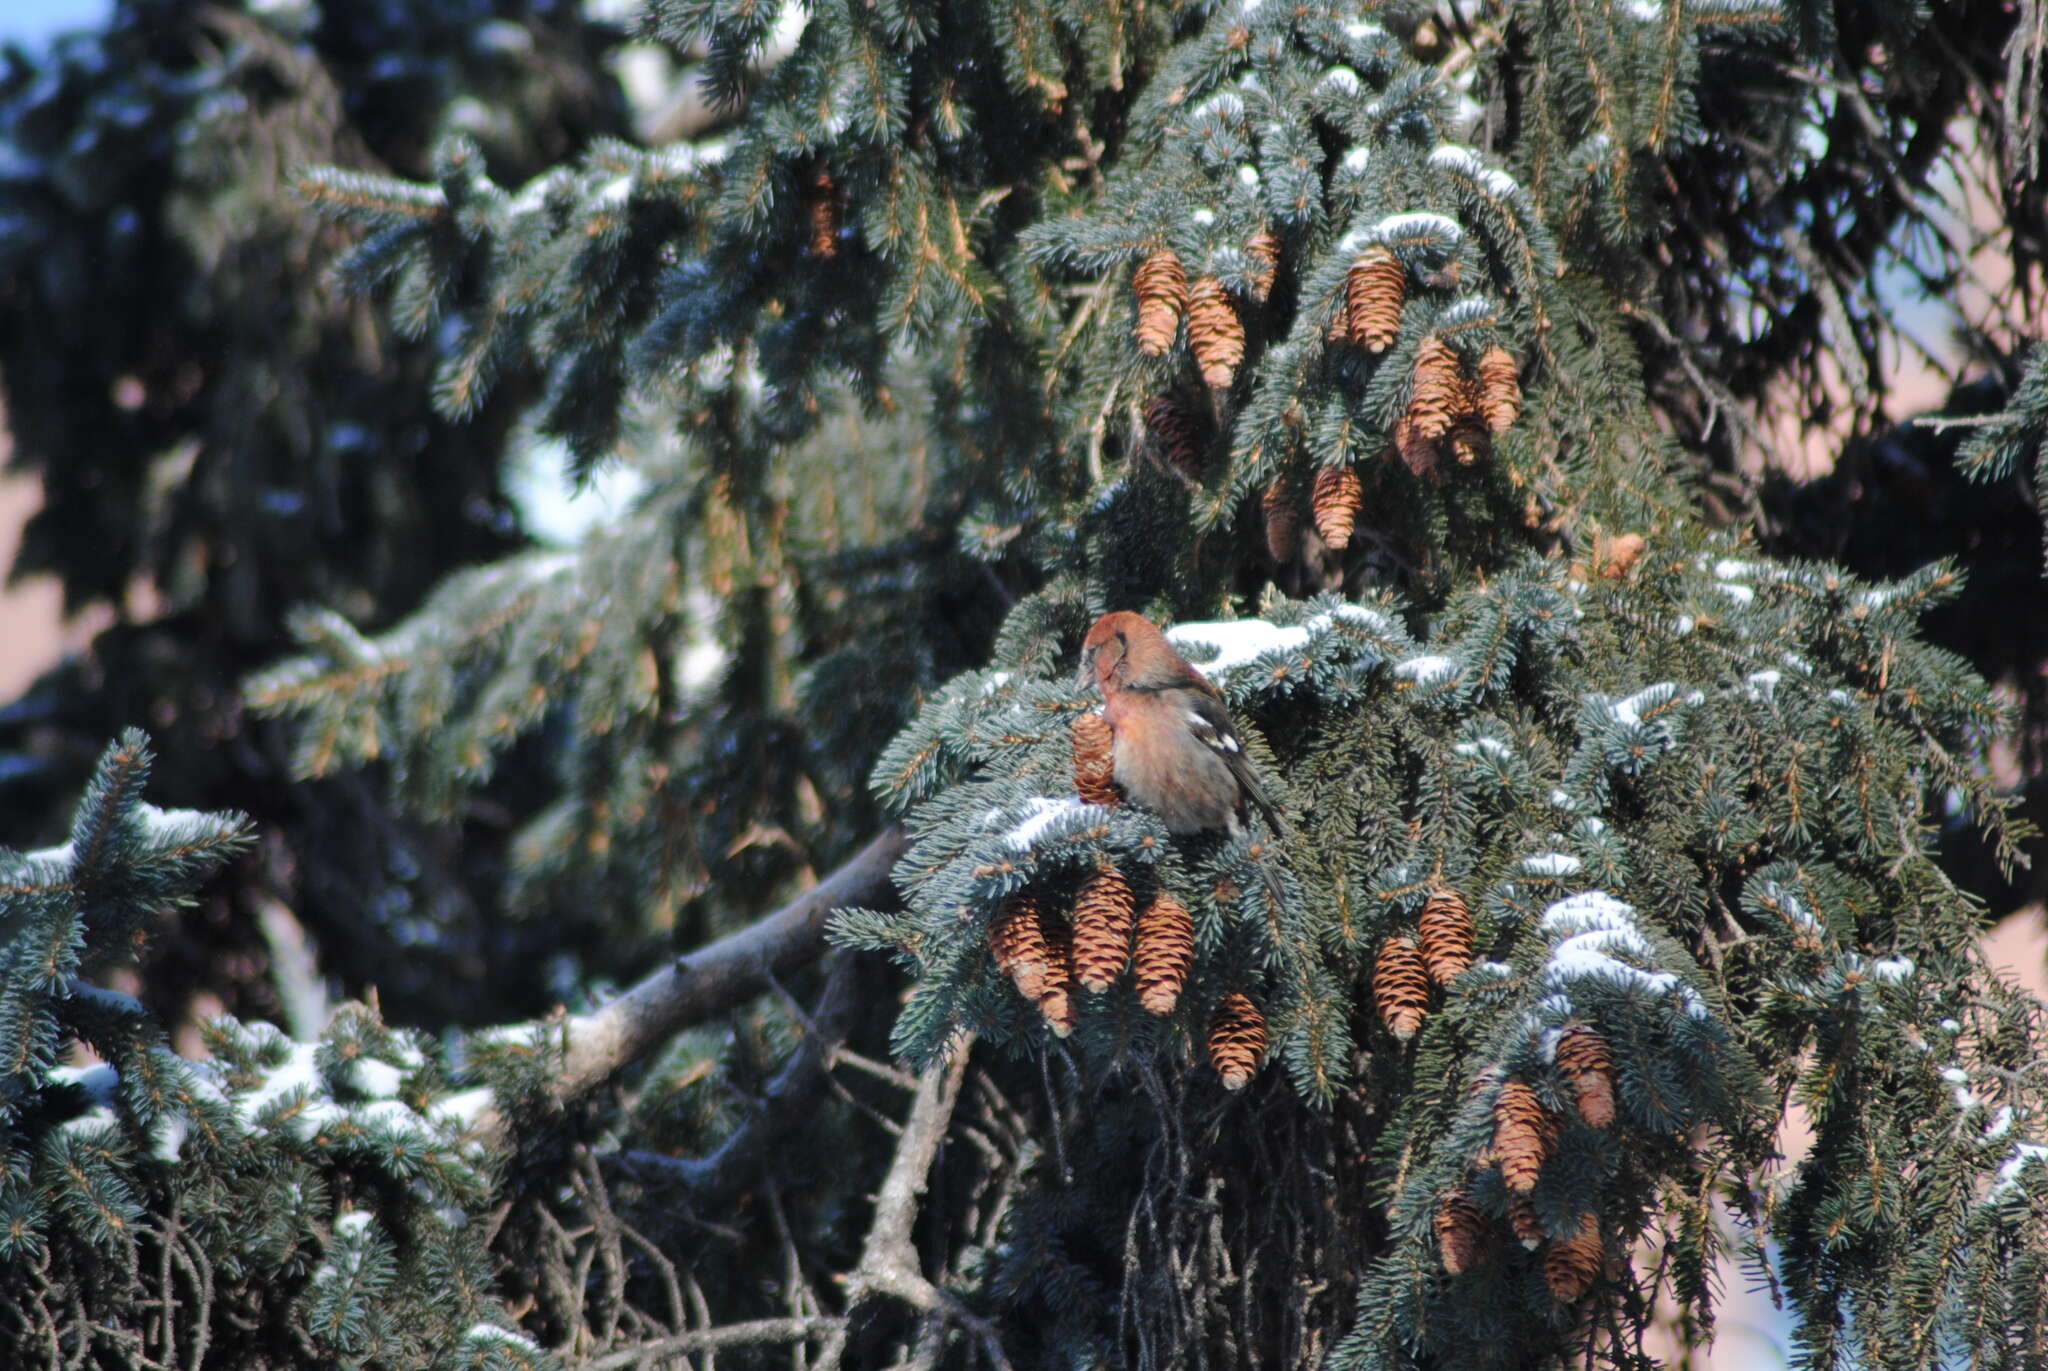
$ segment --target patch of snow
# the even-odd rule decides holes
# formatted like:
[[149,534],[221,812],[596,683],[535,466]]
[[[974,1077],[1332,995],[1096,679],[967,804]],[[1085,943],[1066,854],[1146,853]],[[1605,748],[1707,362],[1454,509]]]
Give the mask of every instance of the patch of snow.
[[1361,80],[1357,72],[1348,66],[1338,65],[1329,68],[1323,72],[1318,85],[1332,87],[1346,94],[1356,94],[1361,87]]
[[1880,960],[1872,963],[1869,968],[1871,975],[1879,981],[1890,984],[1900,983],[1908,979],[1915,969],[1913,960],[1905,957],[1894,957]]
[[1478,153],[1470,147],[1451,143],[1443,143],[1435,147],[1429,155],[1428,162],[1432,167],[1477,178],[1485,172],[1485,165]]
[[1240,184],[1248,190],[1256,190],[1261,182],[1260,174],[1256,168],[1249,164],[1244,164],[1237,168],[1236,177]]
[[2016,1144],[2013,1152],[2000,1168],[1990,1193],[1994,1196],[2008,1192],[2018,1186],[2021,1173],[2031,1161],[2048,1164],[2048,1146],[2024,1141]]
[[609,182],[598,191],[597,200],[600,205],[611,206],[625,203],[629,198],[633,188],[633,178],[629,175],[621,175]]
[[1693,617],[1689,615],[1681,615],[1672,624],[1674,633],[1680,637],[1688,636],[1693,632],[1696,625]]
[[1768,669],[1752,673],[1747,678],[1746,694],[1749,698],[1766,702],[1773,700],[1775,689],[1782,679],[1782,672]]
[[364,1092],[374,1098],[388,1099],[396,1097],[402,1084],[405,1072],[384,1062],[363,1057],[354,1063],[354,1073],[356,1082]]
[[1455,670],[1455,662],[1447,656],[1424,654],[1398,661],[1392,669],[1394,674],[1425,686],[1439,683],[1451,677]]
[[1561,852],[1552,852],[1525,857],[1519,864],[1521,870],[1527,875],[1556,878],[1568,877],[1579,873],[1583,864],[1577,856]]
[[341,1215],[334,1222],[334,1230],[337,1235],[346,1234],[359,1234],[366,1230],[372,1222],[373,1217],[370,1211],[357,1208]]
[[1307,646],[1315,635],[1313,624],[1282,628],[1264,620],[1246,620],[1197,622],[1176,625],[1165,634],[1176,647],[1209,647],[1215,649],[1215,657],[1195,664],[1212,681],[1271,653],[1297,651]]
[[535,1342],[521,1334],[495,1325],[480,1322],[471,1326],[462,1336],[465,1341],[479,1342],[494,1341],[521,1348],[539,1354],[543,1350]]
[[1560,788],[1553,788],[1548,797],[1549,802],[1552,806],[1569,811],[1576,809],[1576,803],[1569,795]]
[[1032,796],[1025,804],[1030,813],[1005,834],[1005,841],[1015,850],[1028,851],[1050,826],[1064,817],[1082,812],[1088,806],[1074,794],[1060,797]]
[[1675,996],[1687,1016],[1704,1019],[1708,1011],[1702,998],[1674,972],[1648,970],[1617,958],[1616,952],[1646,963],[1654,960],[1654,951],[1639,929],[1632,907],[1602,890],[1573,895],[1548,906],[1538,925],[1544,931],[1558,937],[1538,978],[1543,986],[1563,993],[1574,981],[1597,980],[1618,986],[1633,986],[1649,993]]
[[1425,212],[1410,212],[1387,216],[1374,225],[1374,232],[1383,240],[1411,238],[1434,238],[1442,240],[1438,245],[1445,250],[1455,249],[1463,240],[1463,230],[1456,220],[1440,214]]
[[1214,224],[1217,215],[1212,209],[1202,208],[1193,211],[1189,217],[1194,223],[1205,227]]
[[1735,602],[1742,604],[1753,603],[1755,596],[1754,589],[1748,586],[1727,582],[1717,582],[1715,587]]
[[1505,762],[1513,758],[1512,749],[1502,740],[1491,737],[1481,737],[1470,741],[1455,744],[1453,750],[1455,754],[1471,758],[1486,757],[1496,761]]
[[2010,1129],[2014,1120],[2014,1113],[2012,1107],[2008,1105],[2000,1108],[1986,1127],[1983,1134],[1985,1141],[1995,1141],[2003,1137]]
[[1371,159],[1369,149],[1362,144],[1351,148],[1344,154],[1340,164],[1343,171],[1355,175],[1361,175],[1368,169]]

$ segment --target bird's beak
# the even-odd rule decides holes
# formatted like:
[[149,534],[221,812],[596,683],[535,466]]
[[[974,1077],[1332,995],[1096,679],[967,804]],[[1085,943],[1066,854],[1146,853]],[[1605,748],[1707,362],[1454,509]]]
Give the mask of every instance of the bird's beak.
[[1075,677],[1075,689],[1085,691],[1095,684],[1094,677],[1094,651],[1088,650],[1081,654]]

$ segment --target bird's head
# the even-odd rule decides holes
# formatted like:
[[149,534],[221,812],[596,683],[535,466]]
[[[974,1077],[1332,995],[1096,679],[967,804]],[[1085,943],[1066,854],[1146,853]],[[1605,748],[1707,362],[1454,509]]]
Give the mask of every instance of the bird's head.
[[1163,644],[1162,632],[1147,619],[1131,611],[1116,611],[1104,615],[1091,627],[1082,644],[1077,684],[1083,687],[1092,682],[1105,691],[1124,683],[1134,648],[1142,654],[1154,642]]

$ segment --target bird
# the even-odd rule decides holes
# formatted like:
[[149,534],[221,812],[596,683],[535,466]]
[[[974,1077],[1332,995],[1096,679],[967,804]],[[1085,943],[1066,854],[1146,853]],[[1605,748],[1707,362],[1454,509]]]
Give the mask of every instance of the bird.
[[1220,691],[1174,649],[1157,626],[1134,611],[1114,611],[1099,618],[1082,641],[1079,684],[1099,687],[1113,740],[1113,777],[1128,798],[1160,814],[1169,832],[1180,835],[1219,829],[1234,837],[1244,832],[1247,805],[1257,809],[1276,838],[1287,837],[1287,828],[1245,751]]

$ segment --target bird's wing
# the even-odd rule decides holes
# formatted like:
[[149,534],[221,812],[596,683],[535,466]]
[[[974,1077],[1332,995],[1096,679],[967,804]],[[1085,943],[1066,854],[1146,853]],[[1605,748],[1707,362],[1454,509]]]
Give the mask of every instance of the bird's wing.
[[1258,808],[1275,837],[1287,837],[1288,830],[1250,759],[1245,753],[1227,707],[1212,688],[1192,697],[1186,717],[1190,732],[1225,761],[1247,799]]

